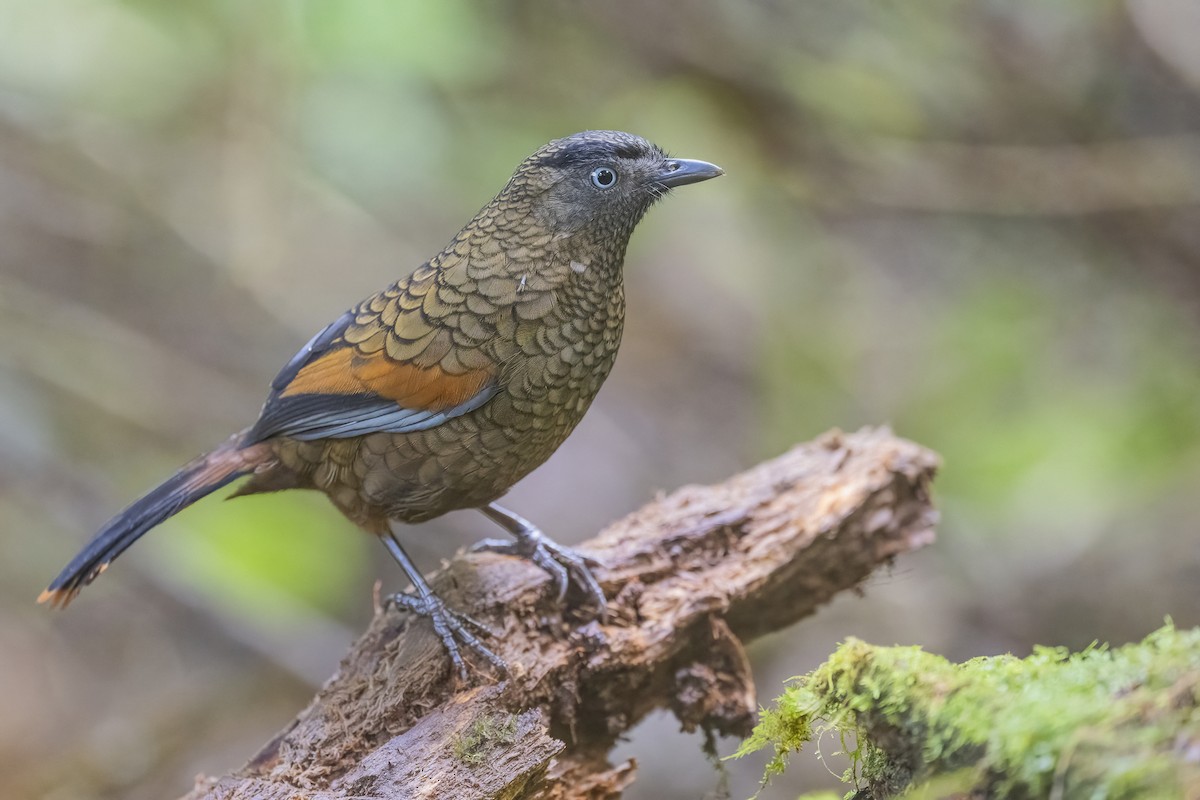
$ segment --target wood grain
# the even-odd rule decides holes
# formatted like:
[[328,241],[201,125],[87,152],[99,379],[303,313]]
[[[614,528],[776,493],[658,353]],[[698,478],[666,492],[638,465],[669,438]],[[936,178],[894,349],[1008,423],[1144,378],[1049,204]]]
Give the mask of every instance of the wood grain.
[[684,486],[610,526],[580,548],[601,563],[596,573],[612,601],[606,621],[578,619],[557,607],[547,575],[521,560],[487,553],[459,555],[430,582],[451,605],[487,623],[496,634],[488,643],[512,667],[507,678],[477,668],[469,685],[458,685],[429,623],[392,609],[378,614],[307,709],[242,768],[222,778],[201,779],[186,800],[382,798],[537,798],[551,800],[616,798],[635,776],[633,763],[610,764],[607,756],[617,739],[655,708],[670,708],[686,727],[743,736],[752,724],[756,694],[742,642],[794,623],[900,554],[933,542],[936,517],[928,492],[939,459],[925,449],[877,427],[850,434],[832,432],[715,486]]

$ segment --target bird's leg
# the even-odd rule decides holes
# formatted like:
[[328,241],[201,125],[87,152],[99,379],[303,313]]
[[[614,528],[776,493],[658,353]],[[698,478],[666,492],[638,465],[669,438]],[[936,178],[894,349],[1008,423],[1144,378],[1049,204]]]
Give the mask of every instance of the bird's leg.
[[389,532],[382,540],[392,556],[401,567],[413,585],[416,594],[397,593],[389,596],[388,601],[415,614],[429,618],[437,635],[441,640],[460,678],[466,681],[467,671],[459,649],[459,642],[474,651],[503,673],[508,671],[506,663],[482,643],[475,633],[486,634],[490,632],[486,626],[466,615],[451,610],[431,589],[420,572],[409,558],[393,533]]
[[579,585],[597,607],[599,614],[602,618],[606,610],[606,599],[603,591],[590,568],[598,562],[567,547],[557,544],[529,521],[495,503],[477,509],[516,538],[515,542],[491,539],[482,540],[471,549],[476,551],[483,550],[520,556],[529,559],[550,574],[557,588],[560,602],[564,597],[572,579]]

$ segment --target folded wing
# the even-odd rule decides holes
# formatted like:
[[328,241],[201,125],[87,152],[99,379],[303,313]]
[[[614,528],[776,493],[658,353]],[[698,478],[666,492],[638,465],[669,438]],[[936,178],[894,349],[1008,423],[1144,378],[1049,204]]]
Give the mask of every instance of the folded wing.
[[456,343],[456,332],[441,319],[421,311],[422,291],[436,290],[435,286],[413,287],[411,278],[360,304],[317,335],[283,369],[272,384],[272,390],[256,424],[248,433],[246,443],[281,435],[302,440],[352,437],[379,432],[405,433],[430,428],[482,406],[497,392],[498,366],[483,355],[476,342]]

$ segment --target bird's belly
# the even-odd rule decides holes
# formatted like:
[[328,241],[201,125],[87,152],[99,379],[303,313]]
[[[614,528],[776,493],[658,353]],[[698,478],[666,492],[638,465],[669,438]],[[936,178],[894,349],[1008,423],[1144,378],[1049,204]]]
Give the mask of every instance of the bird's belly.
[[300,483],[326,493],[341,511],[361,526],[374,529],[387,519],[415,522],[431,519],[452,510],[483,506],[504,494],[510,487],[550,457],[579,423],[612,365],[616,349],[598,347],[595,356],[564,365],[532,364],[543,369],[530,369],[481,408],[423,431],[404,433],[378,433],[354,438],[304,442],[288,441],[280,450],[281,465],[300,478]]

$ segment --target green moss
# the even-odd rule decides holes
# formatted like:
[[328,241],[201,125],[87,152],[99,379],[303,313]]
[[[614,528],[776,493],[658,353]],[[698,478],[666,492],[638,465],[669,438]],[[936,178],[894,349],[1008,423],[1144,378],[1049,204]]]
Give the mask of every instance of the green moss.
[[483,764],[490,752],[498,745],[507,745],[513,742],[517,728],[517,716],[509,714],[498,714],[485,716],[474,721],[462,735],[454,742],[453,749],[455,757],[463,763],[473,766]]
[[843,779],[874,797],[887,797],[911,788],[915,797],[942,795],[922,791],[931,780],[999,798],[1047,797],[1084,798],[1184,797],[1200,788],[1200,630],[1177,631],[1170,623],[1139,643],[1112,650],[1097,645],[1074,655],[1061,648],[1039,648],[1025,660],[1009,656],[978,658],[958,665],[914,647],[875,647],[856,640],[846,641],[823,666],[791,684],[736,755],[772,746],[776,754],[767,767],[767,778],[785,769],[787,755],[830,730],[839,735],[852,764]]

